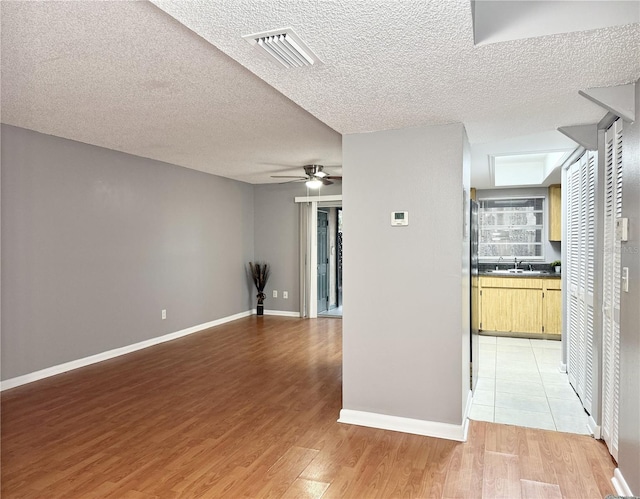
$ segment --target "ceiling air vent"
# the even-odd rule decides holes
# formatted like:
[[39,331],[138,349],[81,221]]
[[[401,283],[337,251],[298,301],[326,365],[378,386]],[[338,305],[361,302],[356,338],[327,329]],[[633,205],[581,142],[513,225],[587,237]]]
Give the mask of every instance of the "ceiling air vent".
[[295,33],[292,28],[284,28],[282,29],[248,35],[244,35],[243,38],[260,50],[263,54],[268,55],[271,60],[275,60],[286,68],[309,66],[314,64],[320,62],[318,58]]

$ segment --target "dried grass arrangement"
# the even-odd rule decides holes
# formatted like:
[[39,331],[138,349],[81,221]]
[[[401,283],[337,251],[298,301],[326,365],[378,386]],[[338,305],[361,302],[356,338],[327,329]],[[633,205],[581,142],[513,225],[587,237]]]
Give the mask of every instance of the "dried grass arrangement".
[[268,281],[270,273],[270,267],[268,263],[264,262],[249,262],[250,273],[256,288],[258,292],[257,297],[258,301],[257,310],[257,315],[263,315],[263,303],[266,296],[264,290]]

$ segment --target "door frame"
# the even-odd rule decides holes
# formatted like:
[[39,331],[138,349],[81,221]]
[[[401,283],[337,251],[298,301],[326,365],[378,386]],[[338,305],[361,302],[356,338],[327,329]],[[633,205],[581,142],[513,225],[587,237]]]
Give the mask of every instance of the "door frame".
[[306,220],[301,209],[299,252],[300,256],[300,317],[317,318],[317,215],[318,207],[342,207],[342,195],[309,196],[295,197],[293,201],[307,205]]

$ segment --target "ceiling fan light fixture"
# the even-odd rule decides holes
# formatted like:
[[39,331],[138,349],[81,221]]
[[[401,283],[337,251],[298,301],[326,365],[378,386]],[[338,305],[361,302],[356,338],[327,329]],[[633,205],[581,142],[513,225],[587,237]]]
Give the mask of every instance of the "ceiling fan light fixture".
[[312,189],[319,189],[323,184],[323,183],[320,179],[314,178],[306,181],[305,185],[309,188]]
[[249,43],[260,49],[262,53],[269,56],[271,60],[274,60],[288,69],[297,67],[310,66],[321,61],[318,58],[291,28],[283,28],[281,29],[252,34],[243,36]]

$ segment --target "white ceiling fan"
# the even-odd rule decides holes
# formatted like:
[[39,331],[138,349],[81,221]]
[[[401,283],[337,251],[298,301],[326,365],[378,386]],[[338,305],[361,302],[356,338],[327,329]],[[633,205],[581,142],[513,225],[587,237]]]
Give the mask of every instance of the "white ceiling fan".
[[342,180],[342,176],[331,175],[323,171],[325,166],[316,164],[311,164],[303,166],[305,176],[299,175],[272,175],[271,178],[285,178],[296,179],[289,182],[300,182],[305,181],[306,186],[312,189],[320,188],[323,185],[330,185],[334,183],[332,180]]

